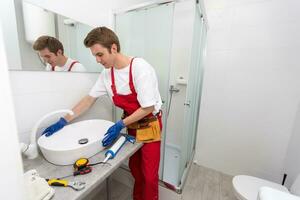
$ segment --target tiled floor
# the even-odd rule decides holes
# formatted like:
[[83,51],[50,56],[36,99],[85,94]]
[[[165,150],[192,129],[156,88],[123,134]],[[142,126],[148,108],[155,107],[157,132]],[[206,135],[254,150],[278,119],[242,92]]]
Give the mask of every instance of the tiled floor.
[[193,164],[189,173],[187,181],[183,190],[182,197],[183,200],[236,200],[236,199],[233,193],[232,182],[232,176],[227,175],[205,167],[200,166]]
[[[232,183],[231,184],[232,177],[228,175],[221,173],[211,169],[193,164],[189,173],[187,181],[181,195],[178,195],[178,199],[187,200],[237,200],[234,196],[233,192]],[[111,180],[110,184],[111,192],[111,200],[130,200],[132,188],[129,187],[121,183],[116,180]],[[95,196],[88,200],[106,200],[106,189],[104,186],[101,191]],[[163,200],[170,200],[168,199],[160,199]]]

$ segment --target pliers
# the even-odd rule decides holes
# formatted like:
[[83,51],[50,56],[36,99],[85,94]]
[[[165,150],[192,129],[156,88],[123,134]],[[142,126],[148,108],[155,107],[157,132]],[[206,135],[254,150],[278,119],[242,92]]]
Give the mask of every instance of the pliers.
[[86,183],[81,181],[72,181],[56,179],[46,179],[46,180],[50,186],[55,186],[70,187],[75,190],[78,191],[79,191],[85,188]]

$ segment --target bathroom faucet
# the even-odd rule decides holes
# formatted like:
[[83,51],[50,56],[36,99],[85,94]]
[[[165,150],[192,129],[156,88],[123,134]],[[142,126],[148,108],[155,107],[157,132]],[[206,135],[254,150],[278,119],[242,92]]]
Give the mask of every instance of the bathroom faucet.
[[38,139],[37,137],[38,129],[41,123],[47,118],[53,115],[58,114],[67,113],[71,115],[73,115],[74,114],[72,110],[65,109],[61,110],[54,111],[43,116],[34,126],[31,133],[30,138],[30,144],[20,143],[20,152],[27,156],[28,159],[33,159],[37,157],[38,156],[37,139]]

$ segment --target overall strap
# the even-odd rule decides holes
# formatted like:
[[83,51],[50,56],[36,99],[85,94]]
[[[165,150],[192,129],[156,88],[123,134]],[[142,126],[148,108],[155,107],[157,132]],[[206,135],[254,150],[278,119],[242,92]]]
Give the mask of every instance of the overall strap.
[[132,58],[130,63],[129,78],[129,86],[132,93],[136,94],[136,93],[133,82],[132,69],[132,65],[134,58]]
[[[130,63],[129,76],[129,86],[132,93],[136,93],[135,89],[134,88],[133,82],[132,69],[132,65],[134,58],[132,58]],[[114,73],[114,69],[112,66],[111,71],[111,83],[112,81],[111,87],[113,94],[116,95],[117,93],[115,83]]]
[[115,84],[114,73],[114,69],[112,66],[111,71],[111,83],[112,81],[111,87],[114,97],[117,93]]
[[77,61],[73,61],[70,66],[68,70],[69,71],[71,71],[75,63],[80,63]]

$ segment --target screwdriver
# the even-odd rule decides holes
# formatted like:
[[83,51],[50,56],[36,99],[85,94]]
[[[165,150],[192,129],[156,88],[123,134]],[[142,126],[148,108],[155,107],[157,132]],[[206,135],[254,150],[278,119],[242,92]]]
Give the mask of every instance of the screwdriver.
[[80,169],[73,172],[74,173],[63,177],[57,178],[58,179],[62,179],[73,176],[82,175],[90,173],[92,170],[93,169],[89,166],[85,166],[85,167]]
[[87,166],[79,170],[73,172],[73,176],[82,175],[90,173],[92,170],[93,169],[89,166]]

